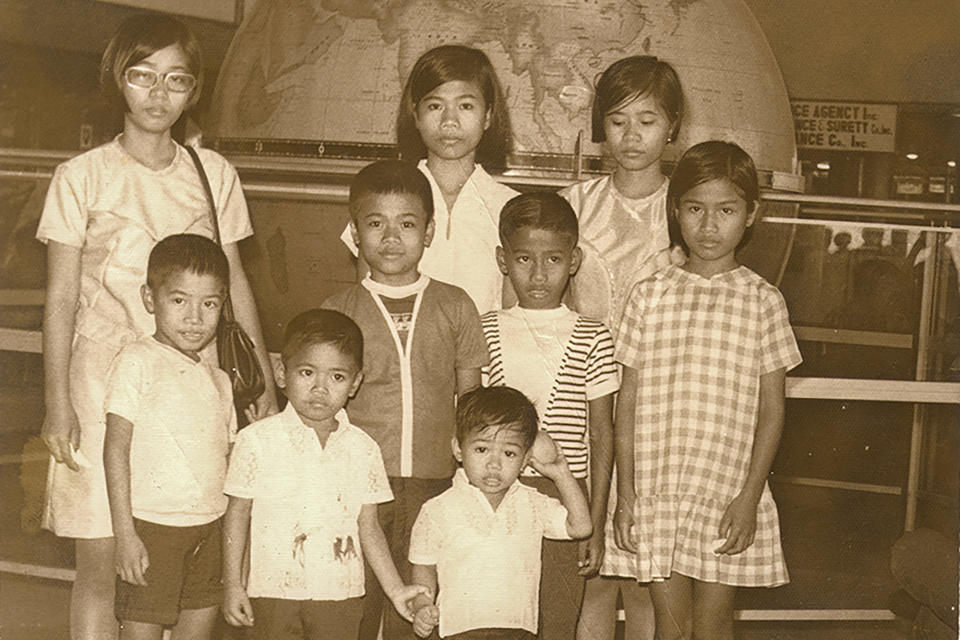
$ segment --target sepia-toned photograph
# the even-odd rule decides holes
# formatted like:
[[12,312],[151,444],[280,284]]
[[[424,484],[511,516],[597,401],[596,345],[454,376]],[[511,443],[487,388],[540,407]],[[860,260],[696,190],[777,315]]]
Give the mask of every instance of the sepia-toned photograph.
[[960,575],[960,2],[944,0],[0,0],[0,639],[33,640],[957,640]]

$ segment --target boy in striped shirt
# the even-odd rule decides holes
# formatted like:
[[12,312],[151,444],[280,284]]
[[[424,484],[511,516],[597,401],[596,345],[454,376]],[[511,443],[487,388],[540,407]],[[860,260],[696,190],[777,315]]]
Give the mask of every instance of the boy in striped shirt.
[[[573,637],[583,595],[584,577],[597,574],[602,560],[607,502],[613,461],[612,411],[614,394],[619,388],[619,375],[613,359],[613,341],[604,324],[583,317],[563,304],[562,299],[569,280],[581,263],[576,216],[567,201],[554,193],[529,193],[515,197],[504,206],[498,223],[501,246],[496,249],[500,269],[509,279],[519,299],[517,306],[485,314],[480,318],[490,354],[489,385],[507,385],[521,390],[536,406],[542,426],[559,446],[574,476],[584,487],[589,476],[593,535],[583,542],[546,540],[544,544],[540,613],[540,635],[543,640],[569,640]],[[556,498],[555,484],[527,467],[520,481]]]

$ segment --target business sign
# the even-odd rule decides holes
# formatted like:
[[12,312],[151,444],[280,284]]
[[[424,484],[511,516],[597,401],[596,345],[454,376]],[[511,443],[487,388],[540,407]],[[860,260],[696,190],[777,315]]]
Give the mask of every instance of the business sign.
[[797,147],[804,149],[823,149],[843,151],[894,152],[897,115],[897,105],[860,103],[805,101],[791,101],[794,122]]

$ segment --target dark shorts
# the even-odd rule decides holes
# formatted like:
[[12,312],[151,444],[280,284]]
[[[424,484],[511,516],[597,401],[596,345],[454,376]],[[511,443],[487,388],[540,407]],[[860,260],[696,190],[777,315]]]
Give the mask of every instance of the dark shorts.
[[142,587],[117,579],[115,607],[115,614],[118,620],[170,625],[177,623],[181,609],[202,609],[219,605],[222,599],[221,570],[221,523],[219,519],[203,525],[182,527],[166,526],[134,518],[134,526],[147,551],[149,564],[144,577],[148,584]]
[[480,629],[474,629],[454,635],[445,636],[443,640],[535,640],[537,636],[523,629],[509,628],[482,628]]
[[254,626],[248,629],[245,636],[249,640],[356,640],[362,612],[362,596],[341,601],[313,600],[294,600],[270,598],[250,598],[254,613]]

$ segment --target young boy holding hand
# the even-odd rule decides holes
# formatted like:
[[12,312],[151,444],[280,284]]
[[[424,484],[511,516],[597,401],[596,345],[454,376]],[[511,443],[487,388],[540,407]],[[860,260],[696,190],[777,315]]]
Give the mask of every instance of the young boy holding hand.
[[[457,408],[457,431],[451,447],[462,468],[456,472],[452,487],[423,506],[413,528],[409,554],[416,582],[439,594],[435,605],[431,596],[421,595],[414,602],[414,631],[425,638],[438,623],[440,637],[462,640],[533,640],[537,633],[542,538],[585,538],[591,534],[591,517],[583,492],[551,438],[538,428],[537,411],[526,397],[514,388],[500,386],[476,389],[460,397]],[[559,501],[517,481],[527,463],[556,484]]]
[[[456,396],[480,384],[480,368],[489,361],[476,307],[464,290],[420,274],[419,262],[434,233],[433,199],[429,182],[414,164],[398,161],[379,161],[362,169],[350,185],[351,232],[371,273],[361,282],[326,300],[322,306],[345,313],[359,325],[364,335],[364,382],[348,407],[348,416],[379,444],[395,500],[379,513],[396,564],[405,580],[411,575],[407,555],[411,527],[423,503],[448,488],[455,466],[448,444],[453,434]],[[373,592],[366,603],[360,638],[376,637],[382,608]],[[383,637],[389,640],[413,637],[410,627],[386,608],[383,612]]]
[[[362,431],[350,423],[343,408],[362,381],[363,338],[356,324],[339,312],[314,309],[298,314],[287,327],[277,378],[289,401],[283,412],[254,423],[239,433],[223,491],[230,497],[224,524],[224,614],[229,624],[252,626],[254,637],[269,640],[293,638],[356,640],[361,615],[365,558],[396,608],[409,619],[407,602],[425,589],[403,584],[392,560],[377,518],[377,504],[392,500],[378,445]],[[246,583],[241,575],[248,530],[250,534],[250,574]]]

